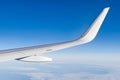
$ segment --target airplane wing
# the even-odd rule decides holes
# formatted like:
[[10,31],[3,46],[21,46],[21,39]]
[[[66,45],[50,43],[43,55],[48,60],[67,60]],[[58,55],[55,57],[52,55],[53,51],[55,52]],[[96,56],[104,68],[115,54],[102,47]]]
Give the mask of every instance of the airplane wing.
[[52,59],[51,58],[43,57],[42,54],[45,53],[46,53],[58,50],[67,48],[83,44],[87,43],[93,40],[96,36],[106,16],[109,10],[109,7],[108,7],[104,9],[103,10],[100,14],[96,19],[85,33],[79,38],[75,40],[71,41],[70,41],[59,43],[52,44],[46,45],[41,46],[41,45],[29,47],[20,48],[14,49],[4,50],[0,51],[0,61],[5,61],[12,60],[16,59],[15,60],[27,61],[31,62],[31,61],[35,62],[42,61],[52,61]]

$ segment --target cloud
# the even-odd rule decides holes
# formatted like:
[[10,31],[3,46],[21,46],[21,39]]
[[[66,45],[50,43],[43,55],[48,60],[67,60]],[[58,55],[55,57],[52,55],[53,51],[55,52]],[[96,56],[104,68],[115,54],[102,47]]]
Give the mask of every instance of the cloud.
[[[58,70],[63,70],[63,71],[63,72],[60,72],[56,70],[56,72],[54,72],[54,71],[50,69],[49,71],[45,72],[40,71],[28,73],[24,73],[23,75],[25,75],[31,78],[29,79],[31,80],[120,80],[120,76],[119,78],[120,72],[120,66],[110,66],[112,67],[108,66],[110,67],[106,66],[107,67],[92,65],[86,65],[86,67],[82,68],[79,66],[75,68],[78,68],[78,72],[65,72],[64,70],[69,69],[70,70],[71,70],[70,65],[68,65],[69,68],[68,69],[67,68],[63,69],[63,68],[61,65]],[[85,69],[87,70],[82,70],[82,71],[79,69]],[[106,73],[104,73],[104,70],[108,72]],[[91,73],[91,68],[92,70],[92,72]],[[93,72],[93,71],[97,71],[95,72]],[[103,73],[100,72],[102,71]],[[53,66],[55,66],[54,64]]]
[[[71,57],[63,59],[63,62],[62,59],[63,57],[59,58],[62,60],[55,61],[48,63],[32,63],[28,64],[30,63],[23,64],[25,63],[20,62],[22,63],[19,62],[17,66],[13,66],[12,63],[10,68],[10,65],[8,69],[12,71],[13,69],[16,72],[18,72],[18,74],[29,77],[30,79],[28,80],[120,80],[120,67],[119,63],[120,61],[117,57],[115,60],[115,56],[112,60],[111,57],[107,60],[101,59],[100,60],[101,56],[99,56],[99,58],[95,56],[96,57],[91,57],[90,55],[88,59],[88,57],[81,56],[80,58],[80,56],[73,58],[71,58],[75,56],[73,56]],[[64,61],[65,59],[67,59],[65,60],[69,62],[65,62]],[[24,66],[22,65],[24,64]],[[78,62],[75,62],[76,61]]]
[[86,73],[82,72],[84,73],[71,73],[61,74],[47,73],[29,73],[26,75],[31,77],[30,80],[120,80],[120,76],[119,78],[120,72],[119,74],[113,73],[106,74],[102,75],[94,74]]

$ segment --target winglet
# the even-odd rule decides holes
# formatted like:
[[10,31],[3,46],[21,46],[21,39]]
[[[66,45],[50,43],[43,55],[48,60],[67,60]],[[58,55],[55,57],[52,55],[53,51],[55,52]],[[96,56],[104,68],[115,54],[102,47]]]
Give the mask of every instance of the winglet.
[[110,8],[111,7],[108,7],[104,8],[102,12],[100,14],[92,24],[88,30],[78,39],[76,40],[80,41],[79,40],[83,42],[83,43],[87,43],[93,40],[96,36],[105,18]]

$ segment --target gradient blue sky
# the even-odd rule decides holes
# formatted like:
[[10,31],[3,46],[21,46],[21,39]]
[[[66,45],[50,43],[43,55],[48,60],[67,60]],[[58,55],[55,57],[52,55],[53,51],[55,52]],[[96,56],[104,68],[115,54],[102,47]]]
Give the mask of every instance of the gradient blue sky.
[[59,80],[110,80],[114,79],[115,80],[120,80],[120,67],[119,62],[120,64],[120,57],[119,59],[120,53],[119,47],[120,43],[120,22],[119,24],[120,18],[120,8],[120,1],[116,0],[0,0],[0,50],[5,49],[17,48],[22,47],[38,45],[48,44],[67,41],[76,39],[77,38],[85,31],[98,15],[102,10],[104,8],[108,6],[112,7],[111,8],[95,40],[90,43],[79,46],[58,51],[46,54],[46,56],[53,58],[54,62],[42,63],[30,63],[18,61],[13,60],[11,61],[0,63],[0,80],[54,80],[58,79]]
[[37,45],[40,45],[53,43],[66,41],[75,39],[79,37],[89,26],[102,10],[105,7],[110,5],[111,8],[109,13],[103,24],[101,29],[96,39],[92,42],[81,46],[68,49],[64,51],[70,52],[72,51],[78,53],[76,52],[83,53],[101,53],[105,54],[110,53],[112,54],[119,53],[119,47],[120,43],[119,42],[120,38],[119,34],[120,34],[119,14],[120,14],[119,9],[119,1],[115,0],[110,0],[112,1],[106,0],[1,0],[0,3],[0,50],[5,49],[21,47]]

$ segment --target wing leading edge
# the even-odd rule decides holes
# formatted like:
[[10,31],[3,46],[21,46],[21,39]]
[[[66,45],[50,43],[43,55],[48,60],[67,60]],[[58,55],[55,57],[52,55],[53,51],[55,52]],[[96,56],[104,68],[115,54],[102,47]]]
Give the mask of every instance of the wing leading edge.
[[100,14],[96,19],[85,33],[79,38],[75,40],[66,42],[59,43],[53,44],[48,45],[38,46],[29,47],[21,48],[6,50],[0,52],[0,61],[4,61],[11,60],[15,59],[25,61],[46,61],[44,60],[48,61],[52,61],[52,59],[50,58],[40,56],[44,53],[45,53],[58,50],[71,47],[87,43],[93,40],[96,36],[106,16],[110,8],[108,7],[104,9],[103,10]]

